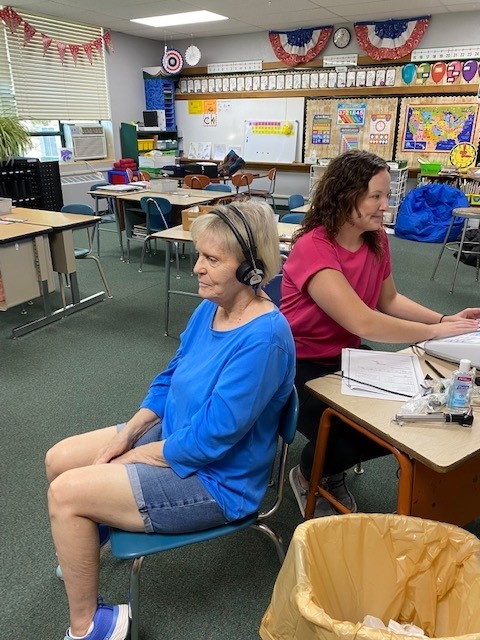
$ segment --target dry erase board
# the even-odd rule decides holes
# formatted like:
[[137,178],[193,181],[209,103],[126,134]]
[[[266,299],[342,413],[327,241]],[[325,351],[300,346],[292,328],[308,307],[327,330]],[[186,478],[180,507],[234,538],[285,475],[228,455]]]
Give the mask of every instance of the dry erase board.
[[[249,98],[205,100],[199,94],[191,100],[176,100],[175,104],[178,134],[183,140],[184,153],[188,154],[191,143],[212,143],[212,160],[215,153],[215,160],[225,151],[225,155],[232,147],[243,157],[248,160],[244,154],[245,134],[245,121],[264,121],[297,122],[295,139],[294,156],[278,153],[275,158],[269,157],[261,159],[267,162],[301,162],[302,158],[303,142],[301,132],[303,132],[305,99],[301,97],[265,98]],[[251,158],[261,161],[259,157]]]
[[295,162],[298,129],[298,121],[284,120],[250,120],[245,122],[245,131],[243,152],[243,156],[246,161],[269,162]]

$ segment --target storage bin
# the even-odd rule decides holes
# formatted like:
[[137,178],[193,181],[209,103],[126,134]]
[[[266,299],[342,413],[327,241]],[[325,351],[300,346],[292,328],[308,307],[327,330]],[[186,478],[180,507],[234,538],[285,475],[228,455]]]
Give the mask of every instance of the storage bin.
[[154,138],[150,139],[144,138],[146,139],[138,139],[137,141],[138,151],[149,151],[154,149],[156,145],[156,142]]
[[442,163],[438,162],[433,162],[421,163],[419,162],[420,171],[421,175],[438,175],[442,167]]
[[476,640],[480,639],[480,542],[475,536],[456,526],[413,517],[388,514],[351,514],[312,519],[297,527],[283,565],[278,575],[270,604],[261,622],[260,633],[262,640],[405,640],[405,636],[389,630],[375,629],[362,625],[365,615],[377,616],[387,626],[391,618],[401,624],[410,623],[422,628],[428,637]]
[[[108,182],[111,184],[128,184],[129,180],[126,171],[120,170],[108,170],[107,175]],[[136,175],[139,173],[137,171],[133,171],[134,175]]]
[[209,205],[202,205],[198,206],[191,207],[182,211],[182,226],[183,230],[189,231],[191,224],[193,220],[200,216],[210,212],[210,211],[216,207]]

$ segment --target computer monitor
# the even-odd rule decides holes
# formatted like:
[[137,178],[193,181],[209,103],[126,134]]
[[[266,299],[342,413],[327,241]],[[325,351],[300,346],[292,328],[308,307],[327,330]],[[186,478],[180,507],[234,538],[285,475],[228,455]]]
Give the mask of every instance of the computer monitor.
[[474,367],[480,368],[480,331],[447,338],[428,340],[424,343],[424,349],[427,354],[453,362],[458,362],[462,359],[469,359]]

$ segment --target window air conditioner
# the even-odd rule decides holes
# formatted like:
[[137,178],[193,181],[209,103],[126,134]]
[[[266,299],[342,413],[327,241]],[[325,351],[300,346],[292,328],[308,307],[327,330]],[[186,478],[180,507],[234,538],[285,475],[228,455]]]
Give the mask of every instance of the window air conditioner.
[[88,160],[99,159],[107,157],[107,149],[105,133],[102,125],[87,125],[65,124],[64,127],[65,139],[67,147],[72,148],[74,153],[74,160]]

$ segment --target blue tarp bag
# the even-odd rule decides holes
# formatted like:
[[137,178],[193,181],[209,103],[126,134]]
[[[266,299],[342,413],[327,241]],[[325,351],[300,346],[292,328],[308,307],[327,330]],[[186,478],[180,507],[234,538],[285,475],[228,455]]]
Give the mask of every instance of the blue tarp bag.
[[[400,206],[395,227],[395,235],[401,238],[423,242],[443,242],[450,224],[453,209],[469,207],[469,203],[464,193],[456,188],[439,183],[423,185],[414,189],[407,194]],[[448,239],[450,241],[456,240],[461,231],[464,220],[458,219],[454,224]]]

